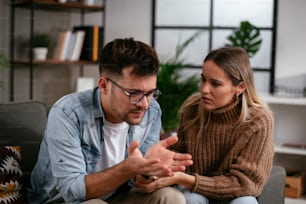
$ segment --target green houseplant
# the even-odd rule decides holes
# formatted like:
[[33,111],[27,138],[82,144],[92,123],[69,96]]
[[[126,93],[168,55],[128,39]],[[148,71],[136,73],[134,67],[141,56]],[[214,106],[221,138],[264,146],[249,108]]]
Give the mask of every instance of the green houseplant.
[[49,44],[50,46],[51,39],[49,35],[44,33],[35,33],[33,36],[32,43],[34,54],[34,59],[39,60],[46,60],[48,51]]
[[253,57],[258,51],[260,48],[262,41],[260,37],[260,31],[257,27],[253,25],[248,21],[243,21],[241,22],[240,23],[240,27],[233,32],[233,33],[226,38],[230,42],[225,45],[226,46],[241,47],[245,49],[249,56],[249,57]]
[[49,47],[51,40],[50,36],[48,34],[42,33],[34,33],[33,38],[33,47]]
[[201,32],[197,32],[181,44],[176,45],[175,55],[174,56],[161,61],[161,67],[158,76],[157,86],[161,91],[162,95],[157,99],[160,105],[162,110],[162,126],[164,131],[171,131],[177,127],[178,119],[178,111],[180,107],[186,98],[194,92],[198,91],[198,87],[199,79],[194,75],[187,78],[182,78],[181,71],[184,67],[188,67],[188,64],[185,64],[183,58],[180,57],[186,47],[198,36],[199,36]]

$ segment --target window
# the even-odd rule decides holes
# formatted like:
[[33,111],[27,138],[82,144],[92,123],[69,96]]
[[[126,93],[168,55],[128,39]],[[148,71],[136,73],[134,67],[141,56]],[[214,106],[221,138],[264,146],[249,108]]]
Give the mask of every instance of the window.
[[191,69],[201,68],[204,57],[213,49],[224,46],[227,41],[227,37],[237,28],[240,26],[240,22],[247,20],[252,24],[259,28],[261,32],[261,37],[263,41],[260,49],[256,55],[250,59],[254,71],[255,83],[258,91],[272,93],[274,86],[275,42],[275,24],[276,14],[275,10],[276,4],[276,0],[191,0],[153,0],[152,44],[156,49],[161,60],[174,54],[174,51],[177,44],[181,43],[199,30],[203,30],[200,36],[193,41],[183,52],[182,57],[190,67],[186,67],[186,70]]

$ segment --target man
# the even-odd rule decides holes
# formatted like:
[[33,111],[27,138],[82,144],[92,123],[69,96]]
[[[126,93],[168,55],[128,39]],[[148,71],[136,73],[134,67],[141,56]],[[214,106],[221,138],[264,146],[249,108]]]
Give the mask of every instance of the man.
[[149,194],[139,192],[134,189],[130,189],[134,177],[141,175],[145,177],[158,176],[172,176],[174,171],[183,171],[185,167],[192,164],[191,156],[186,154],[178,154],[165,149],[177,141],[177,137],[170,137],[159,142],[159,136],[161,125],[161,110],[155,99],[161,94],[156,86],[159,62],[156,52],[149,46],[141,42],[130,39],[117,39],[107,44],[102,50],[99,64],[100,77],[97,88],[90,90],[65,96],[55,103],[50,111],[44,137],[41,145],[38,159],[31,176],[32,189],[28,192],[28,198],[30,203],[115,203],[185,203],[185,199],[180,192],[173,188],[168,187]]

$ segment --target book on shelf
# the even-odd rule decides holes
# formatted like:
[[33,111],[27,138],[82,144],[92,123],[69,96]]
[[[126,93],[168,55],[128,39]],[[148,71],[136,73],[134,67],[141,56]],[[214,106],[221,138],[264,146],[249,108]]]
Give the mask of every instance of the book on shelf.
[[63,60],[71,60],[72,53],[74,48],[74,45],[76,40],[76,36],[74,32],[69,31],[69,33],[70,33],[68,37],[70,38],[67,39],[68,43],[67,41],[67,46],[66,50],[63,51],[65,52]]
[[85,35],[85,31],[79,31],[73,32],[70,30],[66,31],[64,31],[60,32],[57,45],[55,57],[56,60],[63,61],[67,60],[68,61],[78,61],[80,58],[81,53],[83,45]]
[[103,27],[96,25],[92,25],[94,26],[75,26],[73,29],[74,32],[79,31],[81,30],[85,32],[84,42],[83,45],[80,57],[81,60],[85,60],[94,61],[94,62],[98,61],[99,55],[100,52],[103,46]]
[[68,31],[64,31],[60,32],[58,39],[57,46],[56,45],[56,50],[55,59],[61,61],[62,61],[66,60],[67,50],[68,52],[69,43],[72,33],[69,29]]
[[73,61],[78,61],[80,58],[81,53],[84,41],[85,35],[85,31],[79,30],[81,31],[76,31],[75,34],[76,38],[75,36],[75,41],[72,53],[71,54],[70,60]]

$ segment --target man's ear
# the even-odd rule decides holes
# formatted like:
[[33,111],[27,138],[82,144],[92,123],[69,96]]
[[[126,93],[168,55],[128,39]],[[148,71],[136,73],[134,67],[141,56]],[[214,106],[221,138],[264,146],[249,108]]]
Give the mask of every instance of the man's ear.
[[99,88],[101,93],[103,94],[107,94],[109,83],[107,82],[109,82],[106,77],[102,76],[101,76],[98,82],[98,86]]

